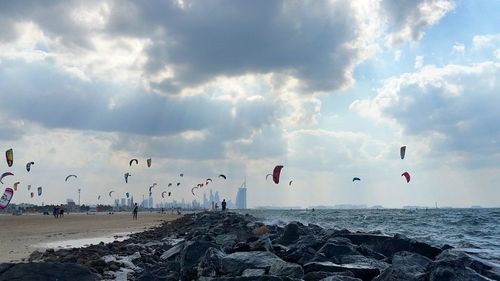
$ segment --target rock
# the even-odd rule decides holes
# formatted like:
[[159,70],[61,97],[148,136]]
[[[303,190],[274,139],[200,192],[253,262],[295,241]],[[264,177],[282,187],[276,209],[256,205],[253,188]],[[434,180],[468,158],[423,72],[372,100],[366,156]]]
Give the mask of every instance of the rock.
[[319,271],[332,272],[336,272],[349,271],[353,273],[355,277],[364,280],[371,280],[380,273],[379,269],[372,267],[360,265],[352,264],[347,264],[341,265],[330,262],[310,262],[312,263],[305,264],[303,268],[306,273],[310,272]]
[[286,276],[294,278],[302,278],[303,274],[303,270],[299,265],[285,262],[273,253],[267,252],[239,252],[224,256],[222,259],[222,272],[230,275],[237,276],[241,274],[246,269],[263,269],[269,272],[270,275],[281,276]]
[[468,267],[463,266],[462,262],[458,260],[447,260],[431,263],[429,266],[428,273],[425,280],[432,281],[488,281],[492,279],[486,277],[479,274],[472,269]]
[[200,261],[205,254],[208,249],[212,247],[217,249],[218,245],[209,242],[203,241],[190,241],[185,244],[185,246],[180,253],[181,277],[182,280],[191,280],[196,279],[197,275],[197,266]]
[[288,245],[299,239],[300,236],[299,231],[299,226],[297,223],[293,222],[288,224],[284,227],[284,231],[281,237],[280,238],[280,244],[287,245]]
[[392,258],[392,266],[382,271],[382,273],[373,280],[376,281],[390,281],[403,280],[414,281],[421,280],[428,266],[432,261],[428,258],[418,254],[404,251],[395,254]]
[[317,272],[309,272],[304,275],[303,279],[306,281],[318,281],[331,276],[341,276],[354,277],[354,276],[351,271],[339,272],[329,272],[319,271]]
[[386,258],[386,256],[373,250],[368,247],[364,245],[360,245],[355,248],[358,252],[364,256],[376,259],[377,260],[381,260],[385,258]]
[[239,242],[235,244],[232,249],[232,252],[246,252],[250,251],[250,245],[248,243],[244,242]]
[[241,276],[246,277],[252,277],[261,276],[265,275],[265,270],[263,269],[246,269],[242,272]]
[[185,245],[184,241],[183,243],[179,243],[163,253],[161,256],[161,259],[166,260],[173,258],[179,254],[180,254],[183,249]]
[[445,251],[437,257],[435,262],[430,265],[429,264],[430,270],[439,268],[443,269],[444,268],[455,267],[459,270],[463,270],[465,268],[469,268],[481,275],[488,278],[495,280],[500,280],[500,267],[496,264],[481,259],[475,256],[467,254],[466,252],[454,249],[450,249]]
[[396,235],[392,238],[384,241],[380,248],[380,252],[385,255],[388,256],[392,255],[397,252],[402,251],[407,251],[417,253],[427,257],[433,259],[443,251],[438,248],[429,245],[425,243],[419,242],[412,239],[409,239],[401,235]]
[[102,280],[101,276],[94,273],[87,267],[78,264],[70,263],[46,262],[41,262],[39,263],[22,263],[14,264],[11,266],[1,266],[7,269],[2,272],[0,276],[0,280],[35,280],[39,281],[50,280],[64,280],[81,281]]
[[217,235],[215,238],[215,243],[220,245],[224,251],[224,252],[228,253],[233,246],[237,243],[237,235],[233,234],[220,234],[222,235]]
[[290,262],[297,263],[302,265],[309,262],[316,261],[330,261],[322,254],[318,254],[313,248],[300,246],[299,248],[292,248],[284,254],[283,258],[285,261]]
[[344,255],[360,255],[360,253],[354,249],[354,248],[351,244],[343,243],[332,242],[328,242],[321,247],[318,252],[323,254],[327,257],[329,258]]
[[388,240],[392,238],[392,237],[384,235],[369,234],[363,233],[349,233],[348,230],[346,234],[345,232],[335,233],[334,235],[347,238],[354,244],[359,245],[366,245],[371,247],[369,248],[375,249],[380,248],[383,243]]
[[267,251],[272,252],[273,250],[272,244],[270,239],[266,236],[262,236],[257,240],[248,244],[250,249],[250,251]]
[[321,281],[359,281],[362,279],[346,276],[331,276],[320,280]]
[[379,269],[381,271],[385,270],[387,268],[391,266],[388,263],[371,258],[360,255],[349,255],[345,256],[340,256],[335,258],[339,264],[353,264],[362,265]]
[[217,249],[213,248],[209,248],[205,253],[204,257],[201,260],[198,267],[198,275],[201,276],[217,276],[218,274],[221,270],[222,266],[221,261],[224,256],[223,252]]

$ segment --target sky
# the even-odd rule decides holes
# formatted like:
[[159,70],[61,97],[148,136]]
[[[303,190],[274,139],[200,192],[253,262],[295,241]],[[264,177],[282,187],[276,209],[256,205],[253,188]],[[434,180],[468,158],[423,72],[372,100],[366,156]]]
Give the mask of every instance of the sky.
[[[201,200],[203,191],[218,191],[221,197],[234,200],[238,188],[246,178],[248,206],[310,206],[344,204],[360,204],[399,207],[407,205],[466,207],[473,205],[500,207],[500,32],[499,1],[406,0],[258,1],[211,0],[207,1],[0,1],[0,150],[14,149],[14,165],[9,168],[4,160],[0,164],[0,170],[13,172],[16,176],[4,178],[3,189],[20,181],[11,203],[64,203],[67,198],[77,199],[77,190],[81,188],[81,202],[86,204],[113,203],[108,191],[114,190],[117,198],[128,192],[138,199],[147,194],[149,185],[159,183],[152,191],[156,202],[168,201],[159,195],[165,190],[173,192],[170,200]],[[279,185],[264,177],[280,164],[284,166]],[[190,188],[211,177],[214,182],[193,196]],[[27,185],[44,187],[42,196],[30,198]],[[399,147],[407,145],[405,160],[400,158]],[[411,180],[408,184],[400,174],[410,172]],[[139,165],[128,166],[131,158],[139,159]],[[31,161],[35,163],[27,173],[24,165]],[[129,184],[124,182],[123,174],[130,172]],[[178,187],[166,188],[169,182],[182,184]],[[79,177],[64,181],[68,174],[75,174]],[[146,167],[146,158],[152,158],[152,167]],[[225,173],[227,181],[218,177]]]

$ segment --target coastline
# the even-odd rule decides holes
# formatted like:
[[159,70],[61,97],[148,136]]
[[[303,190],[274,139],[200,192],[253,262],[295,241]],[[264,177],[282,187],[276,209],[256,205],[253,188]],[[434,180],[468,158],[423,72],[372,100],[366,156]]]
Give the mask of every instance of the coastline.
[[60,245],[62,247],[75,246],[84,246],[77,243],[85,243],[85,238],[88,242],[99,243],[101,239],[110,243],[115,239],[115,235],[121,236],[142,231],[157,226],[166,220],[176,219],[178,215],[163,214],[144,212],[139,213],[139,220],[133,221],[130,212],[122,212],[109,215],[106,213],[100,213],[93,215],[88,215],[84,213],[75,213],[65,214],[64,218],[56,219],[50,215],[49,216],[38,214],[25,214],[21,216],[5,215],[0,215],[0,263],[12,261],[17,262],[27,258],[34,250],[44,250],[52,246]]
[[283,227],[263,224],[250,215],[220,212],[204,212],[185,215],[173,221],[163,223],[157,227],[131,235],[128,239],[107,244],[103,243],[84,248],[36,251],[29,256],[30,263],[0,264],[0,281],[15,277],[23,280],[36,276],[38,280],[50,280],[56,278],[64,278],[73,280],[213,280],[346,280],[350,281],[369,280],[381,281],[398,280],[500,280],[499,270],[447,245],[437,247],[397,234],[393,236],[382,235],[376,232],[370,233],[354,232],[344,229],[325,229],[313,224],[306,225],[296,222],[292,222]]

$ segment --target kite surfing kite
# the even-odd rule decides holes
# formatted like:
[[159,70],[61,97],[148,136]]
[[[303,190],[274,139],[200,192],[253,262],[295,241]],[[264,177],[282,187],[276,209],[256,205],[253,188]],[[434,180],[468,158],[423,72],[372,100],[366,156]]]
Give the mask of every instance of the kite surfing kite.
[[34,193],[32,191],[30,194],[31,198],[35,197],[34,196]]
[[137,166],[138,164],[138,159],[131,159],[129,162],[129,166],[132,166],[132,163],[135,162]]
[[289,182],[289,186],[291,186],[291,185],[293,181],[294,180],[290,180]]
[[0,183],[4,184],[3,183],[3,181],[2,181],[4,177],[9,176],[14,176],[14,174],[10,172],[7,172],[3,173],[0,177]]
[[175,185],[180,186],[181,183],[179,182]]
[[404,159],[406,150],[406,146],[401,146],[400,151],[400,155],[401,159]]
[[65,179],[65,181],[69,181],[67,180],[71,177],[77,178],[77,176],[72,174],[73,175],[68,175]]
[[166,192],[167,191],[163,191],[161,194],[162,198],[165,198],[165,196],[164,196]]
[[150,158],[147,159],[147,164],[148,168],[150,168],[152,163],[152,159]]
[[273,172],[272,177],[273,175],[273,181],[276,183],[274,184],[278,184],[280,179],[280,174],[283,167],[282,165],[278,165],[274,168]]
[[6,151],[6,160],[9,167],[11,167],[13,164],[13,149],[11,148]]
[[272,174],[267,174],[266,177],[266,181],[267,181],[269,176],[272,176]]
[[170,197],[171,196],[171,192],[168,192],[168,196]]
[[198,187],[196,186],[191,189],[191,194],[192,192],[193,196],[195,196],[194,189],[198,189]]
[[98,195],[97,201],[98,200],[100,200],[101,196],[102,195]]
[[42,194],[42,187],[41,186],[37,188],[38,196],[41,196]]
[[405,173],[401,174],[401,176],[404,176],[408,184],[410,181],[410,174],[407,172],[403,172]]
[[168,187],[171,187],[172,185],[172,183],[170,183],[169,182]]
[[127,172],[127,173],[124,174],[125,182],[128,183],[128,177],[132,175],[131,174]]
[[180,173],[180,177],[183,177],[185,175],[182,173]]
[[109,192],[109,197],[112,197],[112,193],[116,192],[114,191],[113,190]]
[[14,191],[17,191],[17,186],[21,183],[19,182],[15,182],[13,186]]
[[352,180],[353,182],[355,181],[359,181],[362,180],[358,177],[354,177]]
[[211,184],[213,182],[211,178],[207,178],[206,181],[206,183],[204,184],[208,185],[210,181]]
[[15,192],[11,189],[13,188],[6,188],[1,198],[0,199],[0,209],[2,209],[6,208],[9,204],[14,193]]
[[29,162],[26,164],[26,168],[27,172],[30,172],[31,166],[32,165],[36,164],[33,162]]
[[226,179],[227,179],[225,175],[223,174],[221,174],[217,177],[220,177]]
[[31,188],[31,185],[29,185],[27,186],[28,192]]

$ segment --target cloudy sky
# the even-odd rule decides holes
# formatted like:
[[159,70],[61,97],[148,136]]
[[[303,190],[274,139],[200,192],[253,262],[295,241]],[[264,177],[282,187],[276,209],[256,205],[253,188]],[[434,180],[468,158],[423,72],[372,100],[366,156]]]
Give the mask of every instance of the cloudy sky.
[[[201,192],[193,198],[190,188],[208,177],[227,174],[227,181],[215,180],[211,187],[224,197],[234,199],[238,187],[246,176],[248,189],[248,205],[303,206],[344,204],[348,203],[399,207],[405,205],[432,205],[466,207],[473,205],[500,206],[500,22],[498,1],[407,0],[261,1],[86,1],[0,1],[0,150],[14,149],[14,166],[9,168],[3,160],[0,168],[16,175],[4,180],[4,187],[21,182],[12,202],[63,203],[67,197],[77,199],[77,189],[82,188],[81,201],[93,205],[102,194],[101,203],[112,203],[107,194],[110,190],[142,197],[153,182],[160,184],[153,192],[157,202],[169,182],[181,182],[181,187],[170,190],[176,200],[201,199]],[[266,182],[265,177],[278,164],[284,165],[281,184]],[[29,198],[28,184],[44,187],[43,197]],[[400,160],[398,148],[407,144],[406,159]],[[413,176],[409,185],[400,175],[406,170]],[[27,161],[35,161],[31,173],[24,170]],[[138,157],[140,165],[129,167],[128,160]],[[78,174],[78,179],[63,181],[67,174]],[[131,172],[130,183],[124,184],[124,172]],[[145,159],[152,157],[152,168],[146,168]],[[353,183],[352,177],[360,177],[362,181]]]

